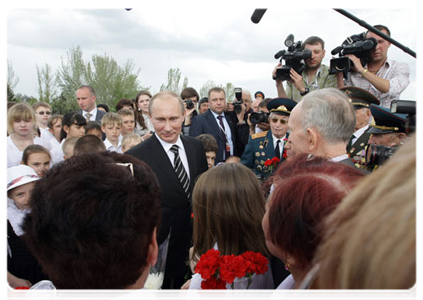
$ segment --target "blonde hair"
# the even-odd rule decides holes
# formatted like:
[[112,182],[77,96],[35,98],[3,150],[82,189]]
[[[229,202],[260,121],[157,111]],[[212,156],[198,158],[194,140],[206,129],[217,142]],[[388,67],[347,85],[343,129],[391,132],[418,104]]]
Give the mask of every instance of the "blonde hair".
[[379,170],[368,176],[351,192],[328,218],[326,222],[327,233],[317,253],[315,262],[319,266],[317,276],[312,287],[323,289],[410,289],[416,282],[416,140],[414,136],[410,141],[401,147],[393,157]]
[[120,115],[116,113],[112,112],[109,112],[105,114],[101,120],[101,126],[103,127],[109,124],[112,124],[117,123],[117,125],[122,126],[123,122],[123,121]]
[[132,142],[136,142],[141,143],[143,141],[142,137],[135,133],[130,133],[126,135],[125,135],[122,140],[121,145],[122,143],[122,149],[126,149],[128,145]]
[[[35,126],[35,120],[36,120],[34,111],[31,106],[26,103],[17,103],[10,108],[7,115],[7,128],[8,134],[12,134],[14,133],[13,126],[14,122],[18,122],[22,120],[23,120],[27,122],[33,121],[34,125]],[[35,128],[36,127],[32,128],[35,130]]]

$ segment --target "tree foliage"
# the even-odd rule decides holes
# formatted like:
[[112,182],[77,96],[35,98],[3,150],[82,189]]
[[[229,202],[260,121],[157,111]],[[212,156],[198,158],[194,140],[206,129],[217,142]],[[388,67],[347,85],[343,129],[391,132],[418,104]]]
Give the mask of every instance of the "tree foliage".
[[207,97],[208,97],[208,92],[211,88],[218,87],[219,87],[225,90],[226,98],[227,101],[231,102],[233,101],[235,92],[234,91],[234,85],[231,83],[226,83],[226,85],[218,84],[211,80],[209,80],[200,88],[199,95],[200,93],[200,98]]
[[160,90],[160,91],[169,90],[174,92],[179,95],[182,91],[182,90],[188,86],[188,78],[184,77],[182,84],[183,85],[180,85],[181,77],[182,76],[181,72],[179,68],[170,68],[168,72],[167,83],[161,85]]
[[54,75],[52,72],[51,67],[47,64],[45,64],[44,67],[40,68],[37,65],[36,68],[37,72],[38,90],[39,101],[42,102],[51,103],[53,98],[57,97],[56,80]]

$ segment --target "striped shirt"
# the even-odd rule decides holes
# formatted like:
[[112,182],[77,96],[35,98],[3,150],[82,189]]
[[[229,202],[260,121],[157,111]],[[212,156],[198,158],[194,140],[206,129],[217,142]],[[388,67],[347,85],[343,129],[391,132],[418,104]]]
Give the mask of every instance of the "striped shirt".
[[378,76],[390,82],[389,86],[389,90],[387,93],[383,93],[376,89],[369,81],[362,77],[362,75],[356,72],[350,72],[347,80],[345,80],[345,86],[352,86],[364,89],[364,90],[368,91],[380,100],[380,105],[384,107],[389,108],[392,100],[400,100],[400,94],[406,89],[410,82],[409,80],[410,74],[410,68],[408,64],[391,60],[386,60],[383,65],[376,74]]

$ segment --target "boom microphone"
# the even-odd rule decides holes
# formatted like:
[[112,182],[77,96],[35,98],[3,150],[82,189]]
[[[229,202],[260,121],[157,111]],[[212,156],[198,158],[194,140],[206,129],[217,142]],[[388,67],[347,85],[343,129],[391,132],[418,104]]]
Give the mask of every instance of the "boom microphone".
[[255,10],[252,15],[251,17],[251,21],[256,24],[258,24],[262,18],[267,9],[255,9]]

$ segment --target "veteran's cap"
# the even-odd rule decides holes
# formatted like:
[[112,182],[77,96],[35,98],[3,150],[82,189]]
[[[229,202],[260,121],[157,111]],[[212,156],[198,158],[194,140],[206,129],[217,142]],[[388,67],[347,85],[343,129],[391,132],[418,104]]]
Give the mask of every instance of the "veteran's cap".
[[345,87],[340,89],[340,91],[344,92],[350,99],[351,103],[354,107],[354,109],[367,108],[369,108],[371,104],[379,105],[380,101],[373,95],[367,91],[360,88],[354,87]]
[[370,107],[371,112],[374,119],[374,124],[371,124],[370,128],[369,128],[368,132],[372,134],[381,134],[399,132],[405,132],[406,122],[406,115],[402,114],[398,114],[392,113],[388,109],[378,105],[371,104]]
[[273,112],[277,114],[285,115],[289,116],[292,110],[295,106],[298,103],[288,98],[275,98],[268,102],[267,107],[269,111],[269,112]]

